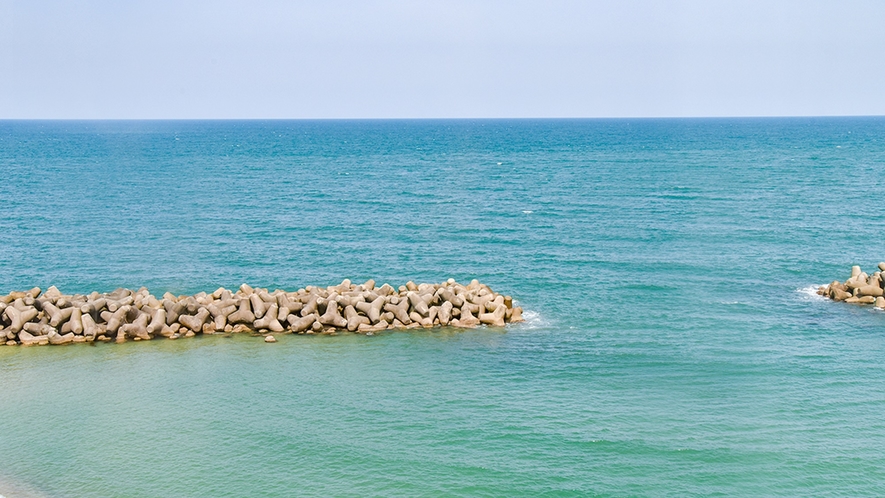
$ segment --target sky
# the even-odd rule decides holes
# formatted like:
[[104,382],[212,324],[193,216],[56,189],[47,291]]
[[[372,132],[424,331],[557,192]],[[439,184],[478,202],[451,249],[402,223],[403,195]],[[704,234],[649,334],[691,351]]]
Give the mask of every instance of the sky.
[[0,119],[453,118],[771,116],[885,115],[885,1],[744,0],[578,1],[432,1],[380,0],[350,1],[220,0],[204,1],[0,0]]

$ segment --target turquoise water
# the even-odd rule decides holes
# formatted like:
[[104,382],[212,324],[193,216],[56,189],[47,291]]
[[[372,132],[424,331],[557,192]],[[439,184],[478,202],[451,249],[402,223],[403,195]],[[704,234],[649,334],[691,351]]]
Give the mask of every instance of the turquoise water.
[[0,347],[0,494],[27,493],[37,496],[489,496],[884,495],[885,485],[885,313],[822,300],[810,288],[846,276],[854,263],[870,271],[884,258],[882,193],[885,189],[885,118],[820,119],[230,122],[0,122],[0,292],[54,284],[69,293],[147,285],[155,295],[250,285],[287,289],[371,278],[392,283],[477,278],[525,307],[528,322],[500,330],[395,332],[377,336],[283,337],[273,346],[245,337],[43,348]]

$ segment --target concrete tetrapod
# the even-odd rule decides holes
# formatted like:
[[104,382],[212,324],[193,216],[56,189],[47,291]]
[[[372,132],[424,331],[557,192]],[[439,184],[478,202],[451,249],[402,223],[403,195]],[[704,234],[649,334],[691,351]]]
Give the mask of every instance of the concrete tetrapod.
[[281,332],[285,329],[278,320],[278,308],[276,304],[273,304],[265,310],[264,318],[256,320],[253,323],[255,329],[260,330],[265,329],[274,332]]
[[[235,292],[221,287],[210,293],[202,292],[188,296],[177,296],[167,292],[157,299],[145,287],[135,291],[121,288],[105,294],[98,293],[65,295],[53,285],[42,296],[39,288],[13,292],[0,297],[0,344],[17,345],[66,344],[80,342],[113,342],[144,341],[160,337],[172,339],[218,333],[259,333],[332,334],[342,331],[371,335],[384,330],[450,326],[472,328],[482,324],[498,327],[522,321],[522,309],[514,305],[511,297],[498,294],[476,280],[465,286],[451,279],[439,284],[409,282],[397,288],[385,283],[378,287],[373,280],[357,285],[346,279],[337,285],[325,287],[310,286],[296,291],[268,290],[243,284]],[[885,302],[882,291],[881,271],[869,276],[858,269],[847,284],[833,283],[827,291],[849,302]]]
[[885,308],[885,262],[879,262],[877,271],[870,275],[862,271],[860,266],[855,265],[851,269],[851,276],[844,282],[834,281],[828,285],[819,287],[816,293],[836,301],[840,301],[851,304],[872,304],[879,308]]

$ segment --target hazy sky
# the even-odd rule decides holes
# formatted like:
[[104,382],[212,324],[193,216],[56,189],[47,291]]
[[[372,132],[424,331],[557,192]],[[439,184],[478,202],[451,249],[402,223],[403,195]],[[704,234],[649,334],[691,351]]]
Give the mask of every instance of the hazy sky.
[[0,0],[0,118],[385,118],[408,117],[578,117],[818,115],[885,115],[885,1],[712,1],[438,1],[200,1]]

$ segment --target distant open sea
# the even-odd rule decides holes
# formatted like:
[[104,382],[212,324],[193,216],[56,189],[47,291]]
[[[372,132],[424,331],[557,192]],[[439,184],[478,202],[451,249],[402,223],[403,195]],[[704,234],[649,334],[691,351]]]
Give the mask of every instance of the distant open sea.
[[854,263],[871,272],[885,256],[885,118],[754,119],[321,121],[0,121],[0,293],[54,284],[67,294],[147,286],[152,293],[193,293],[242,284],[287,289],[369,279],[395,284],[478,279],[525,307],[527,322],[502,329],[435,329],[362,336],[283,336],[272,346],[256,338],[208,336],[188,340],[0,349],[0,495],[66,497],[503,496],[885,496],[885,312],[817,298],[815,286],[848,277]]

